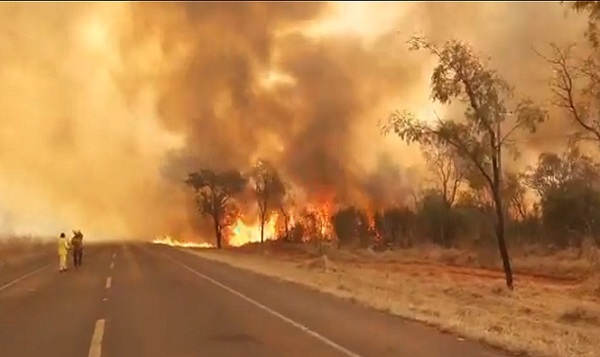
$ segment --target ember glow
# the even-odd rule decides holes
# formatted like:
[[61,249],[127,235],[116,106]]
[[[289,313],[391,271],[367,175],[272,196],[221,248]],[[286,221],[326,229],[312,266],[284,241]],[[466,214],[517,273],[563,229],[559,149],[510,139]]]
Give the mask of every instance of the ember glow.
[[153,244],[159,244],[166,245],[174,247],[195,248],[215,248],[212,244],[204,242],[200,243],[190,242],[182,242],[175,239],[169,236],[165,236],[162,238],[157,238],[152,241]]

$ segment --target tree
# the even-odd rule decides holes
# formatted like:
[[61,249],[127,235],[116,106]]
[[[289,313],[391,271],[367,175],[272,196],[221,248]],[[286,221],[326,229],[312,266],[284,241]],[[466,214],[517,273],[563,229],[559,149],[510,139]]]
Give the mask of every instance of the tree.
[[281,213],[284,220],[284,232],[283,232],[285,240],[292,240],[290,234],[292,222],[291,212],[294,210],[295,204],[295,195],[291,185],[287,182],[283,182],[284,192],[285,192],[282,198],[279,202],[278,210]]
[[538,55],[547,61],[553,68],[554,75],[550,82],[553,95],[552,104],[566,111],[572,122],[579,129],[570,135],[573,141],[593,141],[600,144],[600,123],[598,107],[600,95],[600,65],[592,55],[583,61],[576,61],[572,55],[573,44],[563,49],[552,43],[552,52],[549,57],[538,53]]
[[190,173],[185,182],[195,190],[197,206],[200,213],[204,216],[211,216],[213,220],[218,250],[222,248],[223,229],[233,223],[235,219],[234,215],[236,207],[233,197],[244,190],[246,182],[238,170],[229,170],[217,173],[209,169],[203,169],[197,172]]
[[382,237],[385,245],[397,245],[403,248],[408,248],[412,243],[412,236],[415,219],[415,213],[406,207],[391,207],[384,210],[383,213],[378,213],[375,218],[375,227],[376,229]]
[[600,233],[600,192],[598,188],[598,182],[600,178],[600,166],[588,156],[584,155],[576,148],[571,148],[560,156],[554,153],[544,153],[539,156],[537,166],[529,169],[526,175],[527,185],[539,195],[543,224],[546,229],[548,236],[552,238],[554,243],[563,248],[570,243],[580,244],[583,237]]
[[252,170],[250,177],[251,185],[256,196],[259,210],[259,216],[261,228],[261,243],[264,243],[264,226],[270,209],[280,206],[281,201],[285,194],[285,187],[276,169],[268,162],[260,159]]
[[429,146],[424,146],[422,150],[423,154],[426,159],[430,170],[435,177],[434,186],[440,193],[444,202],[448,208],[452,207],[456,199],[458,191],[465,179],[464,165],[461,166],[460,159],[452,149],[443,145],[431,145]]
[[358,225],[357,219],[358,211],[353,207],[350,207],[338,210],[331,218],[333,229],[338,241],[340,246],[350,244],[356,241],[359,235],[357,227]]
[[574,1],[569,3],[573,9],[578,12],[588,12],[588,28],[586,32],[586,35],[591,45],[595,48],[600,48],[599,30],[597,24],[597,23],[600,18],[600,2],[596,1]]
[[594,185],[600,178],[600,166],[593,161],[591,157],[582,154],[579,149],[575,147],[571,147],[561,155],[554,153],[544,153],[540,154],[536,167],[530,167],[525,177],[527,186],[536,192],[541,199],[548,195],[550,191],[557,189],[567,182],[576,181],[580,184],[586,186]]
[[586,34],[588,42],[593,50],[582,59],[578,59],[573,56],[572,51],[575,46],[574,44],[561,48],[555,44],[551,44],[552,53],[548,56],[537,53],[552,66],[554,74],[550,84],[554,95],[553,104],[567,112],[573,124],[577,126],[578,130],[570,135],[574,141],[589,140],[600,143],[600,123],[598,106],[600,97],[600,65],[599,61],[600,33],[597,25],[600,18],[600,2],[594,1],[576,1],[568,3],[576,12],[584,12],[588,14],[588,27]]
[[364,247],[369,246],[373,241],[374,232],[372,230],[369,224],[369,218],[366,212],[357,208],[351,206],[337,211],[331,218],[332,226],[340,245],[350,244],[358,241],[359,244]]
[[431,78],[431,91],[432,99],[443,104],[451,104],[455,99],[466,105],[463,121],[446,120],[439,117],[433,122],[420,120],[408,111],[394,112],[382,127],[383,134],[393,132],[408,143],[417,142],[425,146],[441,145],[450,149],[469,164],[471,169],[484,179],[492,195],[496,217],[496,235],[505,273],[507,287],[513,289],[513,280],[509,257],[505,240],[505,221],[501,192],[502,148],[510,149],[513,154],[517,152],[510,139],[511,135],[520,128],[526,128],[533,132],[538,124],[545,119],[546,113],[536,106],[529,100],[521,101],[514,110],[515,123],[509,130],[503,133],[501,128],[509,113],[506,107],[506,100],[510,98],[512,91],[508,84],[493,70],[487,68],[468,45],[456,40],[448,41],[441,46],[437,46],[420,37],[414,37],[409,41],[411,50],[426,49],[439,60]]
[[453,216],[452,208],[448,206],[441,192],[437,190],[426,190],[423,194],[417,214],[421,224],[424,229],[423,233],[435,243],[441,246],[448,248],[452,246],[456,237],[457,223]]
[[527,217],[527,209],[525,201],[526,187],[523,182],[523,177],[515,173],[506,173],[503,188],[503,195],[508,203],[506,208],[507,212],[510,212],[512,217],[523,222]]
[[[436,191],[435,196],[439,196],[442,199],[438,208],[436,218],[432,223],[438,228],[434,236],[437,237],[436,241],[447,247],[451,245],[452,234],[449,230],[452,224],[451,219],[452,207],[456,199],[458,190],[465,179],[464,165],[461,166],[460,158],[450,148],[443,145],[430,145],[422,147],[422,151],[430,170],[435,178],[433,183]],[[429,192],[430,197],[433,193]],[[428,205],[427,208],[433,208]]]

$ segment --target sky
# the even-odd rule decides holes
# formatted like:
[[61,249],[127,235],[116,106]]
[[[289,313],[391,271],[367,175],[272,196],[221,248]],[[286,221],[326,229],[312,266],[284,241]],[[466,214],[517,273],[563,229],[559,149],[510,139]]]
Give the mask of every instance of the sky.
[[[470,42],[515,88],[516,96],[533,98],[542,105],[548,105],[550,68],[531,50],[548,51],[551,41],[561,45],[583,41],[586,18],[557,3],[369,3],[365,2],[311,3],[1,3],[0,8],[0,235],[56,235],[58,231],[83,230],[92,239],[149,239],[161,234],[197,239],[200,224],[190,192],[181,182],[189,171],[200,168],[246,170],[258,157],[272,161],[287,180],[300,190],[307,202],[330,193],[339,204],[396,203],[406,199],[408,192],[422,182],[424,165],[417,147],[408,147],[393,137],[381,137],[377,123],[396,109],[410,109],[423,118],[446,110],[430,102],[429,81],[434,60],[425,53],[408,52],[405,40],[419,33],[438,43],[455,38]],[[526,141],[519,166],[533,160],[541,151],[556,149],[566,127],[560,113],[551,110],[552,118],[535,137]]]

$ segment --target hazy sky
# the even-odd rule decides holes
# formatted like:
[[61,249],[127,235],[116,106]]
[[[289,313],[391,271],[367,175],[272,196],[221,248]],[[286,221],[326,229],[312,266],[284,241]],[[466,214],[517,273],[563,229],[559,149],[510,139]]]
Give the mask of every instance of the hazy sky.
[[[421,168],[417,148],[408,149],[395,138],[381,138],[376,123],[395,109],[410,109],[424,116],[433,113],[427,86],[432,62],[426,54],[407,52],[405,42],[413,33],[425,34],[436,42],[458,37],[474,44],[517,89],[517,95],[529,95],[543,104],[548,98],[549,67],[531,51],[532,47],[547,51],[549,41],[564,44],[581,40],[586,18],[557,3],[225,3],[4,3],[0,6],[0,234],[47,234],[79,228],[95,239],[114,237],[150,238],[163,232],[191,238],[195,219],[188,191],[179,183],[187,171],[196,167],[247,168],[258,156],[272,160],[291,182],[304,189],[308,200],[324,192],[333,194],[341,202],[362,202],[374,197],[379,200],[403,196],[405,189],[419,182],[405,170]],[[563,130],[560,118],[555,117],[527,147],[525,159],[552,147]]]

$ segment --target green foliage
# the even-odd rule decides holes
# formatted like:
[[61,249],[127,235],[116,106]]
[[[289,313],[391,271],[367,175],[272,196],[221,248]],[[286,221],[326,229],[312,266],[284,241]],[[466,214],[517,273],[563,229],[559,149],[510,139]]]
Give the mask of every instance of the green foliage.
[[550,153],[540,154],[536,168],[530,168],[526,176],[527,185],[537,193],[539,198],[543,224],[548,235],[552,237],[553,243],[563,247],[574,241],[577,246],[583,236],[597,236],[600,232],[600,193],[598,185],[600,177],[600,165],[593,161],[591,157],[583,154],[576,148],[572,148],[561,155]]
[[515,124],[502,136],[498,129],[509,113],[504,102],[512,97],[512,88],[493,70],[487,69],[473,51],[471,47],[464,43],[456,40],[449,41],[440,47],[430,43],[421,37],[414,37],[409,42],[412,50],[426,49],[439,59],[431,78],[431,96],[433,100],[445,104],[450,104],[454,99],[466,104],[463,121],[445,120],[439,117],[434,121],[420,120],[408,111],[395,111],[381,128],[384,134],[394,133],[409,144],[416,142],[425,146],[442,145],[450,148],[460,157],[467,160],[474,170],[478,172],[490,186],[496,185],[493,181],[493,165],[498,158],[500,146],[510,145],[510,136],[518,129],[534,131],[538,124],[544,121],[547,116],[546,112],[533,104],[531,100],[525,99],[514,108]]
[[600,2],[596,1],[572,1],[574,2],[569,2],[573,9],[578,12],[586,12],[588,15],[588,28],[586,32],[586,36],[591,45],[595,48],[600,47],[599,31],[597,23],[600,18]]

